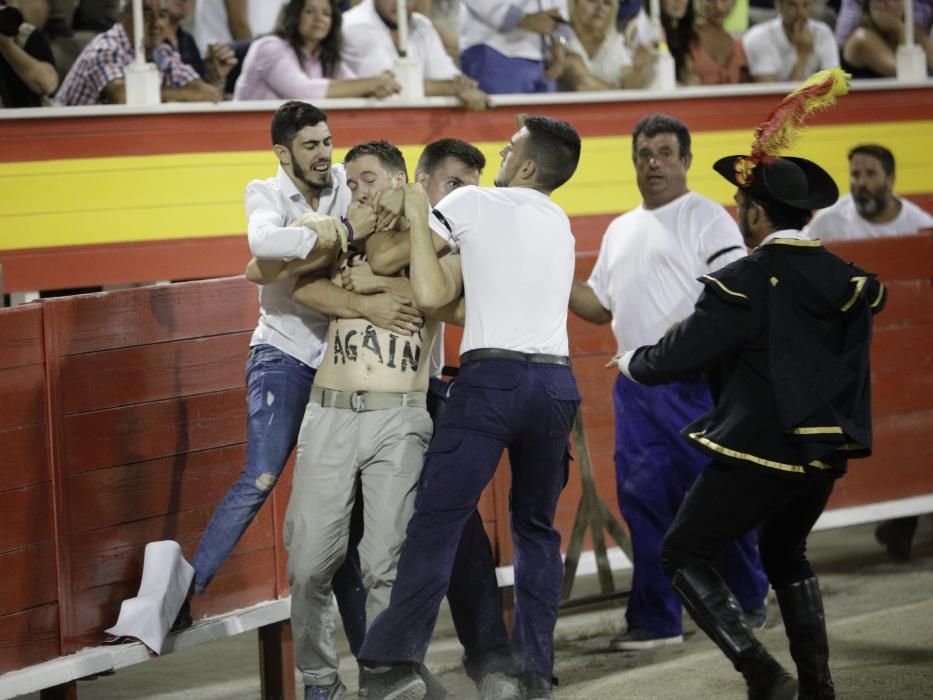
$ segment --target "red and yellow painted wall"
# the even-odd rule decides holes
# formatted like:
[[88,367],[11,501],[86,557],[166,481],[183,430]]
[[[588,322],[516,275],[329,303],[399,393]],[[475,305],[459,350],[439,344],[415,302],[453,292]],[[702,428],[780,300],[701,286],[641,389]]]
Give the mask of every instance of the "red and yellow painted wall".
[[[223,106],[203,112],[0,120],[0,258],[8,291],[239,274],[246,259],[242,194],[246,181],[274,175],[276,162],[270,148],[268,130],[271,108],[254,111],[224,111]],[[631,161],[629,133],[638,119],[651,111],[663,111],[684,119],[694,134],[694,159],[689,181],[692,189],[730,205],[731,187],[712,172],[711,163],[721,155],[748,151],[752,130],[777,103],[780,94],[755,91],[750,94],[710,95],[683,99],[505,106],[480,114],[442,108],[329,109],[339,159],[354,143],[383,137],[401,146],[412,171],[422,145],[441,136],[458,136],[479,145],[489,161],[482,183],[490,185],[499,164],[498,151],[514,130],[516,113],[545,113],[572,121],[585,139],[583,158],[575,178],[554,196],[575,220],[579,252],[595,250],[607,220],[639,203]],[[925,203],[933,201],[933,88],[855,90],[833,109],[816,117],[796,153],[821,162],[847,191],[846,152],[856,142],[880,142],[891,148],[898,161],[897,191]]]

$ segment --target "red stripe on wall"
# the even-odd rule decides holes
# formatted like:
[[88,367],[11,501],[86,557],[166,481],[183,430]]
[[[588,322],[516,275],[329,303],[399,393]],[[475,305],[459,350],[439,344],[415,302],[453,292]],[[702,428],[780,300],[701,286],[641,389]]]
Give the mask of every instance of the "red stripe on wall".
[[[338,144],[348,145],[381,137],[398,144],[418,144],[453,135],[476,143],[506,140],[515,131],[515,116],[520,113],[543,113],[572,122],[584,137],[608,136],[630,133],[635,123],[649,112],[660,111],[678,116],[695,132],[754,128],[778,104],[778,94],[721,97],[715,95],[686,99],[567,104],[506,106],[479,113],[459,109],[425,108],[330,110],[328,119]],[[262,150],[270,147],[269,126],[272,110],[260,110],[253,112],[207,112],[186,114],[131,115],[0,121],[0,162],[16,162],[71,158]],[[857,91],[841,99],[836,107],[813,116],[810,125],[861,123],[872,120],[901,121],[928,119],[933,112],[933,88]]]

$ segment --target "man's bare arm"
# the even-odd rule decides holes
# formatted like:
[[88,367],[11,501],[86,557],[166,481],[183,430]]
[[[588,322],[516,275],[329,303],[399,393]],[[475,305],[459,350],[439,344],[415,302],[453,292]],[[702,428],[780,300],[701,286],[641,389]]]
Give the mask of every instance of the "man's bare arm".
[[325,315],[341,318],[365,318],[375,325],[400,334],[409,335],[421,328],[423,321],[421,314],[408,298],[391,293],[384,293],[369,295],[362,295],[342,289],[330,280],[320,277],[306,276],[299,279],[292,297],[295,301],[316,310]]
[[[453,274],[450,264],[441,264],[434,247],[433,234],[428,223],[428,197],[419,183],[406,185],[405,215],[411,225],[411,281],[415,301],[418,307],[428,310],[434,310],[449,304],[462,294],[462,280]],[[459,269],[459,257],[456,268]]]
[[577,315],[590,322],[601,325],[608,323],[612,320],[612,313],[602,306],[592,288],[586,283],[574,281],[571,292],[569,303],[570,310]]
[[[372,269],[377,275],[393,275],[409,265],[411,258],[411,239],[408,231],[384,231],[372,235],[366,242],[366,248],[367,258]],[[431,231],[435,254],[439,254],[447,248],[446,240]]]

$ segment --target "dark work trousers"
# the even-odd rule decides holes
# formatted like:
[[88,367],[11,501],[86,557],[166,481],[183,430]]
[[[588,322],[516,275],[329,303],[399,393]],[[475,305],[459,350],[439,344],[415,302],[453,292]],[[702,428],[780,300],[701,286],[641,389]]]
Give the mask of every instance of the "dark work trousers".
[[[625,615],[628,629],[645,629],[663,636],[682,635],[682,604],[661,566],[661,545],[689,489],[711,461],[708,455],[696,449],[679,431],[712,408],[708,384],[702,378],[659,386],[639,385],[619,373],[614,390],[616,429],[615,459],[618,503],[630,531],[634,567],[630,594]],[[745,611],[757,610],[765,604],[768,583],[760,562],[756,533],[751,531],[725,546],[716,561],[717,568]]]
[[688,493],[662,546],[662,564],[669,577],[688,565],[713,562],[726,545],[754,529],[759,528],[758,544],[763,567],[773,588],[780,589],[814,575],[805,553],[807,536],[827,503],[835,482],[833,474],[821,473],[799,478],[790,478],[755,468],[735,466],[714,462],[698,478]]
[[580,398],[569,367],[512,360],[482,360],[464,364],[456,380],[444,415],[429,447],[412,518],[409,524],[389,607],[378,616],[368,631],[359,659],[373,665],[385,662],[422,662],[429,644],[441,601],[447,589],[460,537],[496,467],[504,449],[508,449],[511,469],[511,521],[515,555],[515,610],[512,649],[516,672],[551,676],[553,668],[553,636],[562,579],[560,535],[552,526],[558,498],[567,478],[569,434]]
[[[457,636],[464,649],[463,663],[467,675],[476,683],[489,672],[511,672],[510,643],[502,612],[492,550],[479,513],[475,508],[465,524],[455,558],[447,597]],[[365,595],[357,548],[363,532],[362,501],[358,498],[353,510],[347,559],[335,575],[332,583],[341,611],[351,651],[357,657],[362,646],[365,627]],[[432,379],[428,397],[428,409],[437,427],[446,406],[447,382]],[[353,591],[362,591],[362,596],[349,595]],[[347,619],[354,619],[356,623],[348,627]]]

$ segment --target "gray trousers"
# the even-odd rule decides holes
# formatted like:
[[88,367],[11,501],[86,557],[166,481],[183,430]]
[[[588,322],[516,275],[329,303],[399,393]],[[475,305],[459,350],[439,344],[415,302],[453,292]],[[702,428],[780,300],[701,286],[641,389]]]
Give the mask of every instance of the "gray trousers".
[[360,412],[323,406],[310,402],[307,407],[299,435],[293,484],[284,526],[284,541],[288,555],[288,580],[292,595],[291,616],[296,664],[307,685],[329,685],[336,679],[338,664],[335,639],[335,609],[330,581],[347,554],[351,513],[359,482],[364,511],[364,533],[358,548],[367,596],[367,625],[387,606],[408,521],[412,514],[424,454],[432,433],[432,423],[426,409],[409,407]]

